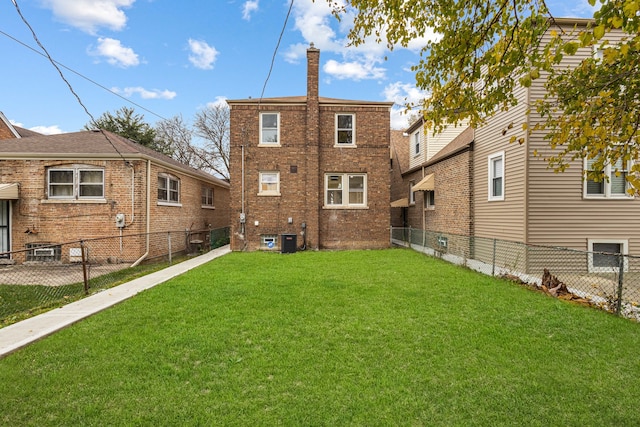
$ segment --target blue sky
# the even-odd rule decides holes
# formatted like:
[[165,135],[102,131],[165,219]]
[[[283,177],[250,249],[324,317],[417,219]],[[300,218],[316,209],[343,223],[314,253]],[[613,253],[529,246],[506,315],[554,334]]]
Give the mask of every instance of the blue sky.
[[[198,111],[213,102],[261,96],[291,0],[211,0],[207,1],[173,0],[15,0],[21,12],[53,59],[60,64],[62,73],[89,112],[96,118],[108,111],[113,112],[125,106],[134,108],[151,126],[161,119],[180,115],[190,122]],[[407,121],[399,113],[405,99],[416,99],[422,95],[415,87],[415,79],[409,68],[419,60],[420,39],[408,49],[399,49],[389,52],[383,46],[370,43],[354,48],[345,47],[349,20],[337,22],[331,14],[326,0],[295,0],[264,93],[265,97],[305,95],[306,89],[306,49],[312,41],[321,51],[320,96],[375,101],[393,101],[399,104],[392,117],[392,127],[403,128]],[[14,124],[48,134],[81,130],[91,119],[57,71],[40,52],[31,32],[22,20],[12,0],[0,0],[0,49],[3,59],[0,70],[0,110]],[[551,0],[547,3],[556,17],[590,17],[593,13],[586,0]]]

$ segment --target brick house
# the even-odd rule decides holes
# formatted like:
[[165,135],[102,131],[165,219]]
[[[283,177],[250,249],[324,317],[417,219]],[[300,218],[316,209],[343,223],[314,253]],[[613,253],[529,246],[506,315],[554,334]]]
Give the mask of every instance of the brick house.
[[[164,231],[213,229],[229,225],[229,184],[225,181],[189,167],[132,141],[106,131],[85,131],[54,135],[42,135],[13,126],[2,116],[0,122],[0,253],[99,237],[151,233]],[[128,261],[137,261],[142,255],[152,257],[157,250],[149,243],[149,238],[141,237],[140,247],[123,256]],[[68,262],[68,254],[57,254],[55,261]],[[2,262],[7,263],[21,262],[21,259],[10,259],[6,253]]]
[[391,102],[373,102],[319,97],[319,69],[320,51],[312,46],[307,51],[307,96],[229,100],[231,129],[230,148],[232,250],[270,250],[376,248],[389,247],[390,197],[389,174],[390,114]]
[[433,136],[424,127],[424,121],[421,117],[404,132],[395,131],[392,140],[392,194],[391,201],[392,211],[391,224],[397,227],[409,227],[452,234],[473,235],[473,188],[472,184],[473,164],[473,145],[474,133],[472,128],[463,126],[449,127],[441,135]]

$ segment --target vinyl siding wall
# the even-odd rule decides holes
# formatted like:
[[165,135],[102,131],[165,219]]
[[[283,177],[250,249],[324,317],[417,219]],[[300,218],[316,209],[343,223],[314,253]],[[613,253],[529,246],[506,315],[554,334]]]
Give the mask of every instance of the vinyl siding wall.
[[[501,112],[489,119],[487,124],[475,130],[473,186],[474,185],[475,236],[523,242],[526,238],[526,185],[527,149],[526,144],[509,143],[511,136],[526,137],[525,133],[522,129],[522,124],[525,119],[527,92],[524,88],[517,89],[518,105],[505,112]],[[492,155],[504,150],[504,201],[489,201],[488,184],[489,186],[488,158]],[[512,122],[512,129],[507,129]]]
[[[583,198],[582,160],[574,161],[564,173],[554,173],[543,159],[553,153],[544,139],[544,133],[538,132],[531,135],[529,143],[529,204],[528,233],[527,242],[533,244],[566,247],[581,250],[588,250],[588,239],[628,240],[628,249],[630,254],[640,255],[640,199],[587,199]],[[531,102],[544,96],[543,79],[536,80],[530,90]],[[577,66],[581,59],[593,53],[589,48],[580,52],[580,57],[573,57],[566,60],[566,65]],[[532,126],[539,118],[533,112],[530,118]],[[537,149],[541,156],[533,157],[533,151]],[[611,42],[615,42],[615,37],[608,37]]]

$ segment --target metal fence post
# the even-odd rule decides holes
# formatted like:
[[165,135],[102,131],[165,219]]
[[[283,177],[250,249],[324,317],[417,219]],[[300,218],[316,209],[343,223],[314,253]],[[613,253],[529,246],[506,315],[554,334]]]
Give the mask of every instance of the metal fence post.
[[623,254],[619,254],[618,258],[619,258],[618,286],[617,293],[616,315],[620,315],[621,311],[623,287],[623,282],[625,258]]
[[85,248],[84,241],[82,240],[80,241],[81,251],[81,258],[82,262],[83,274],[84,289],[85,295],[88,295],[89,291],[88,277],[87,266],[87,261],[85,252]]

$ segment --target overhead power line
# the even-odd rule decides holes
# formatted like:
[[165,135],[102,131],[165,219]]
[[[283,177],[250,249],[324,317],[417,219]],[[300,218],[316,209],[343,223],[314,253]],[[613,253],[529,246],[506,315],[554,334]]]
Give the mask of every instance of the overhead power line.
[[[44,53],[46,57],[58,72],[61,78],[66,84],[71,92],[75,97],[86,113],[90,118],[92,123],[96,122],[95,118],[89,111],[64,75],[61,70],[40,41],[33,28],[32,27],[23,15],[17,3],[17,0],[12,0],[13,3],[20,17],[32,34],[33,38]],[[125,163],[127,161],[122,154],[117,148],[113,142],[101,128],[100,131],[116,152],[122,159]]]
[[260,101],[263,97],[265,90],[273,68],[278,49],[280,44],[290,16],[294,2],[294,0],[291,0],[287,14],[280,34],[273,54],[270,66],[267,77],[266,77],[260,97]]
[[[108,92],[141,109],[161,119],[166,120],[166,118],[155,112],[123,96],[101,84],[92,79],[69,67],[63,64],[58,61],[51,59],[56,64],[65,69]],[[10,39],[32,51],[37,54],[46,58],[48,56],[43,53],[5,32],[0,29],[0,34],[1,34]]]

